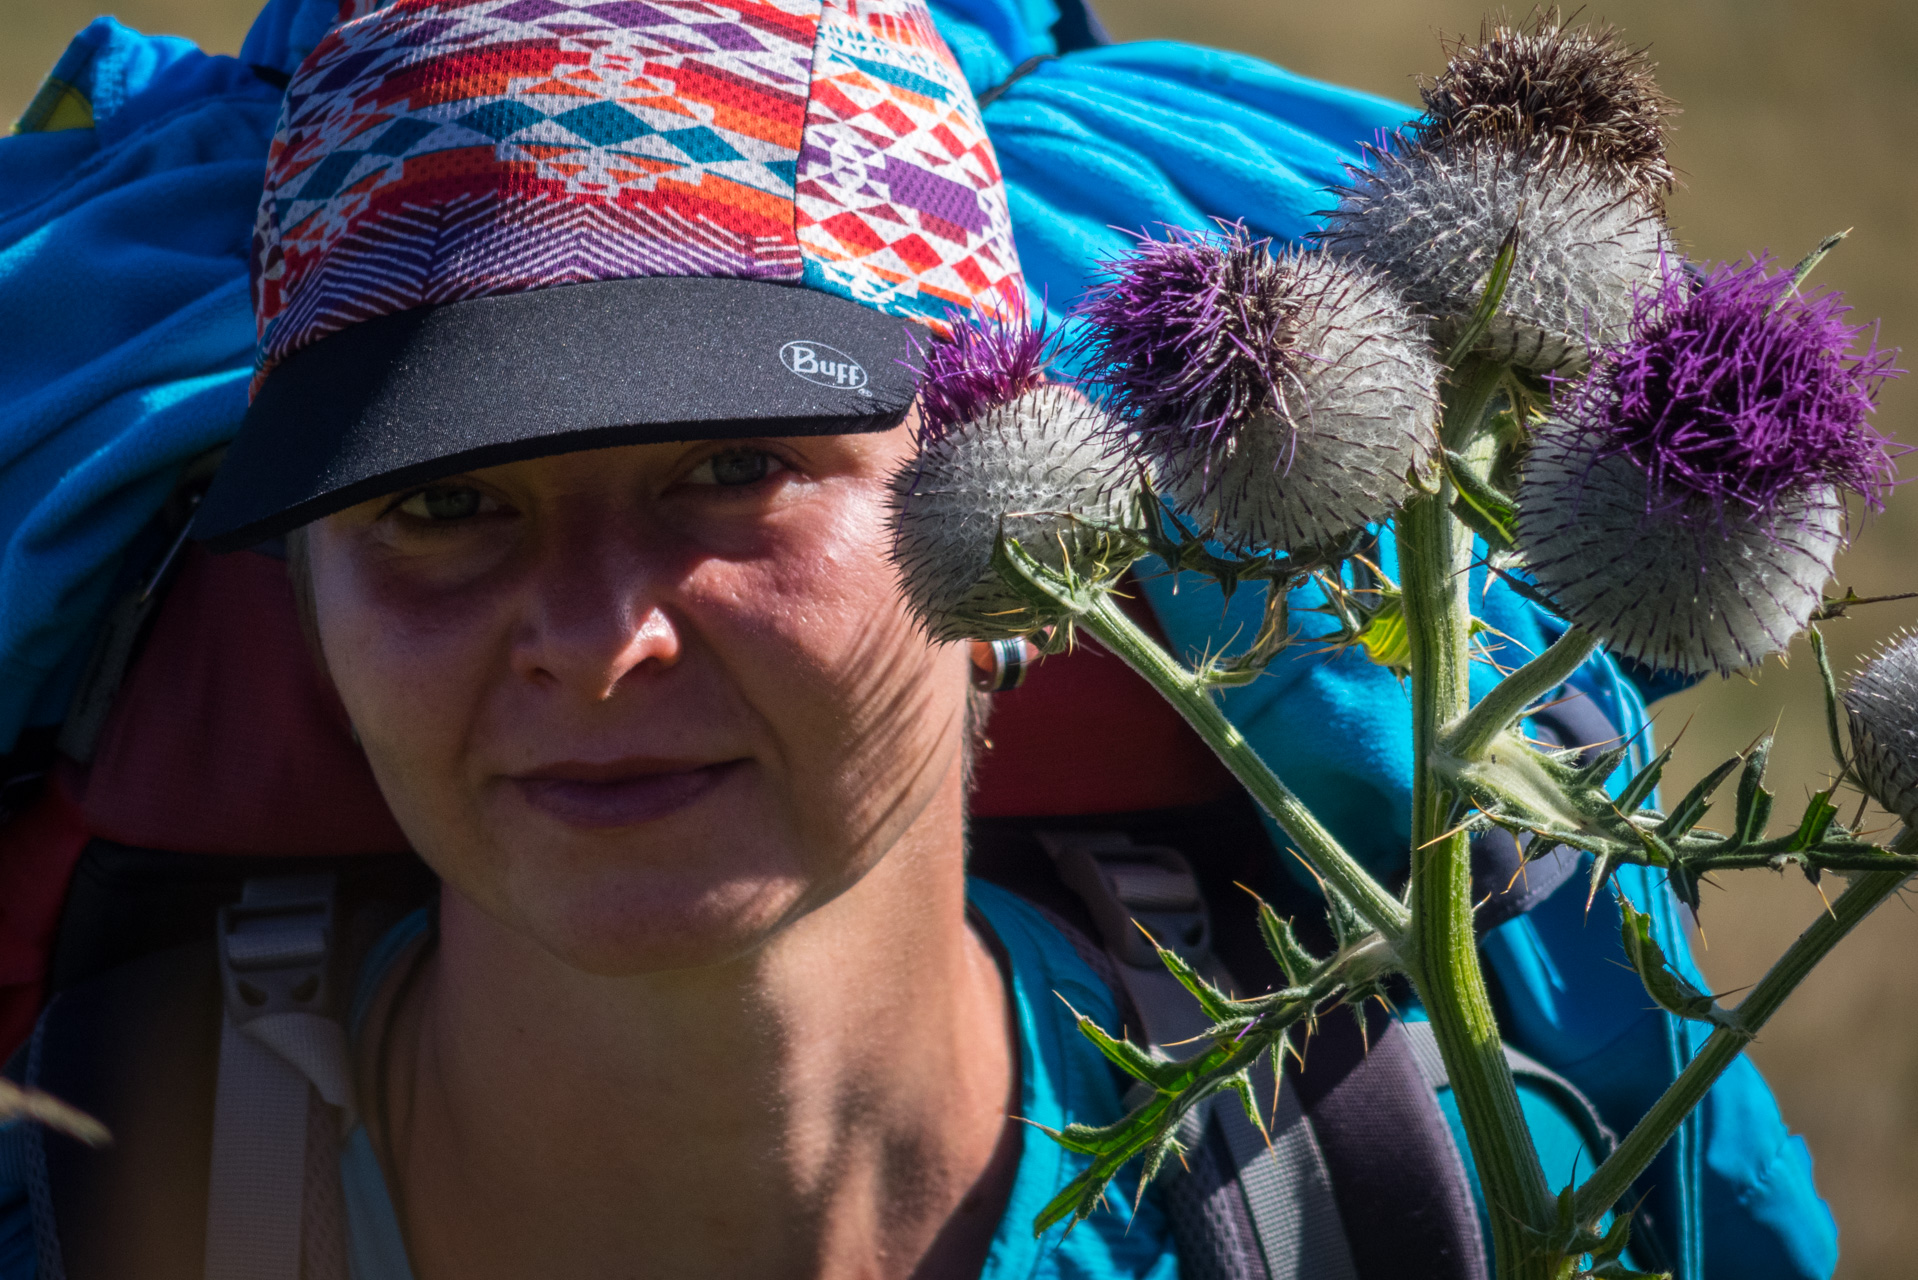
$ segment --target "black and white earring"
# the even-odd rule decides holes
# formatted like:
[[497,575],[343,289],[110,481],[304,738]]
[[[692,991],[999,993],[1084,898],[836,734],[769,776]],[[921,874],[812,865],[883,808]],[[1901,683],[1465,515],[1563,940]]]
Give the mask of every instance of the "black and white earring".
[[1024,681],[1036,652],[1024,637],[989,641],[974,641],[971,646],[972,676],[974,687],[986,693],[997,693],[1018,688]]

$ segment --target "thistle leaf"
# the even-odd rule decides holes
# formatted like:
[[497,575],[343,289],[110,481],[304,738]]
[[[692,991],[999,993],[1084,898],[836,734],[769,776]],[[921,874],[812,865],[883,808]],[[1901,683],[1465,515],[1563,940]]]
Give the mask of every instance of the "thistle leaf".
[[1577,777],[1580,784],[1602,789],[1629,753],[1630,741],[1600,753],[1591,763],[1580,770]]
[[1617,802],[1617,807],[1621,813],[1630,815],[1644,805],[1658,785],[1664,768],[1673,754],[1673,746],[1668,746],[1649,764],[1632,779]]
[[1832,788],[1813,794],[1789,846],[1789,852],[1801,852],[1814,848],[1822,842],[1838,815],[1837,807],[1831,803]]
[[1263,899],[1259,903],[1259,924],[1265,943],[1285,974],[1288,986],[1297,987],[1304,984],[1320,962],[1298,942],[1290,921],[1281,919]]
[[1727,1026],[1730,1016],[1717,1009],[1713,996],[1697,988],[1673,970],[1661,948],[1652,935],[1651,915],[1638,912],[1621,892],[1617,898],[1622,917],[1621,938],[1627,956],[1648,993],[1659,1007],[1679,1017]]
[[1401,677],[1409,676],[1411,669],[1411,644],[1403,607],[1403,597],[1397,591],[1386,591],[1356,637],[1373,663],[1385,667]]
[[1517,256],[1520,228],[1516,219],[1506,233],[1486,279],[1486,283],[1475,310],[1461,330],[1445,360],[1447,368],[1456,369],[1467,354],[1473,351],[1485,336],[1503,303]]
[[1117,1039],[1109,1035],[1090,1016],[1078,1015],[1079,1031],[1096,1046],[1111,1061],[1126,1073],[1163,1091],[1175,1086],[1184,1069],[1181,1064],[1161,1061],[1152,1057],[1148,1052],[1127,1040]]
[[1737,846],[1753,844],[1763,840],[1768,827],[1774,800],[1773,794],[1762,785],[1774,736],[1768,733],[1747,754],[1739,784],[1736,832],[1734,842]]
[[1162,964],[1199,1003],[1209,1019],[1216,1023],[1224,1023],[1246,1018],[1247,1011],[1203,978],[1183,957],[1165,947],[1158,947],[1158,956]]
[[1826,723],[1830,748],[1841,779],[1850,768],[1840,728],[1841,723],[1839,697],[1826,646],[1819,628],[1814,624],[1808,628],[1809,639],[1821,680],[1825,701]]
[[1668,840],[1682,837],[1698,824],[1709,809],[1711,797],[1718,787],[1742,762],[1740,757],[1734,757],[1720,765],[1697,783],[1674,810],[1656,828],[1658,834]]
[[1514,501],[1477,474],[1464,456],[1446,449],[1443,454],[1448,473],[1459,493],[1452,508],[1462,521],[1483,537],[1494,550],[1509,550],[1513,548],[1517,511]]

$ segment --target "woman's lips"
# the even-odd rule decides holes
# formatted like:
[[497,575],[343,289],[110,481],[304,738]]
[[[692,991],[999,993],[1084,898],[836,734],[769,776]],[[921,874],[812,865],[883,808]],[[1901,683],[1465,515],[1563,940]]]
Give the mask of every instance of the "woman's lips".
[[730,776],[743,762],[738,760],[709,765],[609,772],[602,766],[574,767],[560,766],[509,779],[530,806],[568,825],[581,828],[613,828],[637,825],[661,819],[695,802]]

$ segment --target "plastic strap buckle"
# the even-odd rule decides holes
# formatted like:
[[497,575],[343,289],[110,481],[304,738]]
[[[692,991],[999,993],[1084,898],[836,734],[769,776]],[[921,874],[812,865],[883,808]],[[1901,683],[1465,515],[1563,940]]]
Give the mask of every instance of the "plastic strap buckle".
[[240,903],[221,908],[218,928],[220,964],[226,1010],[239,1026],[265,1016],[286,1013],[310,1013],[325,1016],[330,1012],[333,992],[330,959],[335,926],[337,877],[330,874],[249,879]]

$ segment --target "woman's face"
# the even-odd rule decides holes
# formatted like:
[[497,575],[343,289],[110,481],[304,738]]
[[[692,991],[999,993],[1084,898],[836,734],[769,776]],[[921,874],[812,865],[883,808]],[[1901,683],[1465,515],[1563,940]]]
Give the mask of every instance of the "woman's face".
[[911,450],[907,428],[876,434],[621,447],[503,465],[361,505],[313,525],[307,542],[316,617],[326,663],[393,812],[426,861],[478,907],[582,970],[613,975],[723,962],[851,886],[924,814],[949,812],[956,854],[966,678],[963,649],[928,644],[903,608],[888,555],[887,477]]

